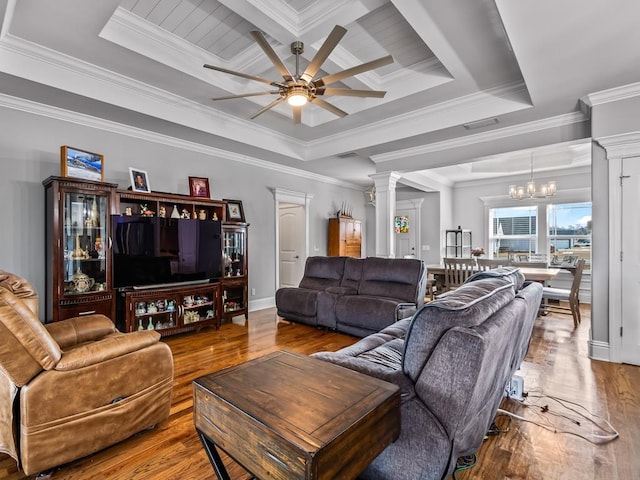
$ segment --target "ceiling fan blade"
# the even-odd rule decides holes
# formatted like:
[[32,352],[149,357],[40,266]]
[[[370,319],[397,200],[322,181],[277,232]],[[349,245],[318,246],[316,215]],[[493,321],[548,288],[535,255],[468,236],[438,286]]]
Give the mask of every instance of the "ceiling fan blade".
[[302,107],[300,106],[294,106],[293,109],[293,118],[294,124],[300,124],[301,122]]
[[318,87],[320,87],[334,83],[348,77],[352,76],[390,64],[394,61],[392,56],[389,55],[372,61],[332,74],[326,76],[313,82]]
[[285,85],[283,84],[259,77],[223,68],[207,64],[204,64],[203,67],[244,78],[268,84],[269,85],[280,87],[285,87]]
[[317,52],[301,76],[300,79],[308,84],[319,70],[324,62],[340,41],[347,31],[343,26],[336,25]]
[[344,117],[348,114],[342,110],[327,102],[319,98],[316,97],[310,100],[313,104],[317,105],[323,108],[340,117]]
[[215,101],[222,100],[241,98],[256,96],[269,95],[274,94],[278,94],[281,92],[279,91],[268,91],[266,92],[259,92],[234,95],[219,97],[212,98],[211,100]]
[[280,97],[278,98],[261,109],[256,113],[252,116],[251,115],[250,119],[254,119],[261,114],[277,105],[283,101],[284,101],[284,97]]
[[322,88],[316,90],[315,93],[317,95],[330,95],[345,96],[364,97],[368,97],[383,98],[387,91],[363,90],[354,89],[332,88]]
[[274,65],[279,72],[283,77],[285,81],[292,81],[293,77],[286,66],[278,56],[271,46],[267,41],[263,34],[259,31],[251,31],[250,33]]

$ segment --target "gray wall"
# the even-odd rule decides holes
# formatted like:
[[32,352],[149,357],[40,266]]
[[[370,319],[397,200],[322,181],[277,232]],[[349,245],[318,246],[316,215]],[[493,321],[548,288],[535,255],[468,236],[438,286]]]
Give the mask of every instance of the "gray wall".
[[31,280],[41,294],[41,318],[43,313],[44,271],[44,192],[42,181],[49,176],[60,174],[60,145],[67,145],[103,154],[105,158],[105,181],[115,183],[122,189],[129,186],[128,167],[133,166],[147,171],[152,190],[188,194],[188,175],[209,177],[212,199],[230,198],[242,200],[247,221],[251,224],[249,234],[250,291],[255,287],[256,295],[250,298],[250,305],[262,307],[272,304],[275,290],[275,203],[271,187],[315,195],[310,204],[310,227],[309,250],[312,255],[324,255],[327,250],[327,219],[335,213],[343,201],[351,205],[356,218],[365,218],[364,198],[361,191],[336,184],[330,180],[326,182],[243,163],[204,153],[199,149],[163,144],[160,140],[139,138],[32,113],[0,107],[0,200],[3,207],[0,211],[0,269],[14,272]]

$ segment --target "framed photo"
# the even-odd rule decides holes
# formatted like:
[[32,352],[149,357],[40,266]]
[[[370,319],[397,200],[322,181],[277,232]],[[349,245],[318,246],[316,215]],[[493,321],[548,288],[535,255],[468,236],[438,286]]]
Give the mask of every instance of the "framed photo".
[[209,182],[208,178],[200,177],[195,177],[189,176],[189,185],[190,195],[194,197],[202,197],[211,198],[209,186]]
[[151,189],[147,172],[143,170],[133,167],[129,167],[132,191],[140,192],[144,192],[151,193]]
[[64,177],[71,177],[94,181],[104,181],[104,156],[96,153],[80,150],[76,148],[64,145],[66,146],[61,146],[61,175]]
[[226,220],[229,221],[241,222],[245,222],[245,218],[243,208],[242,201],[238,200],[223,199],[224,202],[226,202]]

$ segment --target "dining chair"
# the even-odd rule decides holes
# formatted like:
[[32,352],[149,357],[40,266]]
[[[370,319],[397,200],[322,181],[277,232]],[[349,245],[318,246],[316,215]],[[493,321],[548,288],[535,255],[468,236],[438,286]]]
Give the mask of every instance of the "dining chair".
[[[585,263],[585,259],[580,259],[576,261],[576,266],[571,287],[570,289],[564,289],[548,287],[543,287],[543,301],[545,304],[545,309],[550,312],[565,314],[572,314],[575,329],[581,321],[579,298],[579,290],[583,271]],[[569,302],[569,307],[562,305],[548,302],[549,300]]]
[[447,292],[455,289],[464,283],[468,277],[472,275],[476,268],[476,260],[469,258],[443,258],[444,270],[444,291]]
[[484,271],[492,269],[511,265],[511,262],[506,258],[497,258],[493,259],[479,258],[476,260],[479,271]]

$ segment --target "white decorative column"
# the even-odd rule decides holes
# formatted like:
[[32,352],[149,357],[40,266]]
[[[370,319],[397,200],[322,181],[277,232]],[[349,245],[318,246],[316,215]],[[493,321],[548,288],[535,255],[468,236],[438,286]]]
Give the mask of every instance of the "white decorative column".
[[395,172],[386,172],[369,175],[374,181],[376,190],[375,223],[375,251],[377,257],[392,258],[395,256],[395,242],[394,221],[396,206],[396,185],[401,176]]

